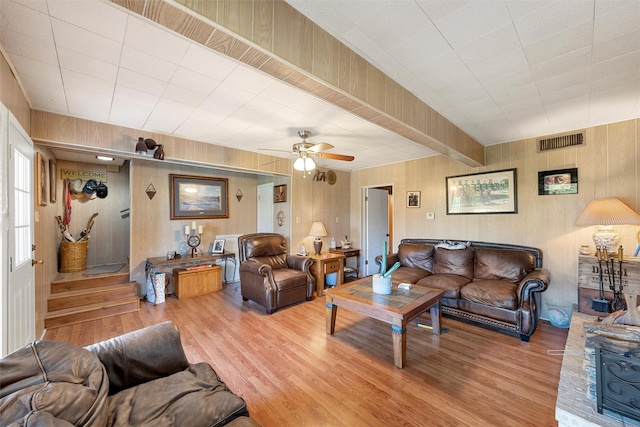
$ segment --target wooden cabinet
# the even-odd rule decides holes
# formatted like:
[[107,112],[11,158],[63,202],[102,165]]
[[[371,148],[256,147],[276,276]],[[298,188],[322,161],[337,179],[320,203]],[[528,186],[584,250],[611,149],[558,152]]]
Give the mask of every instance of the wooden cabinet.
[[213,267],[186,269],[173,269],[174,293],[179,298],[185,298],[197,296],[220,291],[222,288],[222,279],[221,274],[222,268],[219,266],[211,266]]
[[[335,253],[345,255],[344,277],[344,281],[347,282],[347,278],[354,280],[358,279],[359,277],[360,250],[352,248],[351,249],[333,248],[328,251],[331,253]],[[355,257],[355,267],[347,266],[348,258]]]
[[[583,256],[579,256],[578,275],[578,305],[579,311],[588,314],[602,316],[604,313],[594,311],[591,307],[591,301],[599,296],[599,283],[600,267],[596,256]],[[624,258],[622,265],[622,273],[623,293],[627,293],[636,295],[640,295],[640,258]],[[603,272],[604,294],[607,299],[612,300],[613,294],[610,289],[606,267],[603,262]],[[615,279],[617,284],[620,279],[619,272],[619,264],[617,260],[615,262]]]
[[325,285],[325,274],[337,273],[336,285],[338,286],[343,283],[343,269],[345,256],[341,254],[329,253],[324,253],[319,255],[309,255],[314,261],[310,269],[310,270],[316,281],[316,288],[317,296],[322,297]]

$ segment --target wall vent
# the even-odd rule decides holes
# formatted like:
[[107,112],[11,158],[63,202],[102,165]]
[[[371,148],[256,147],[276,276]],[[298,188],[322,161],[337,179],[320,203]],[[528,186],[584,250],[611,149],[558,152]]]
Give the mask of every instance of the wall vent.
[[538,139],[538,151],[541,152],[556,149],[558,149],[575,146],[580,146],[585,144],[585,133],[586,132],[582,131],[577,133],[566,134],[556,135]]

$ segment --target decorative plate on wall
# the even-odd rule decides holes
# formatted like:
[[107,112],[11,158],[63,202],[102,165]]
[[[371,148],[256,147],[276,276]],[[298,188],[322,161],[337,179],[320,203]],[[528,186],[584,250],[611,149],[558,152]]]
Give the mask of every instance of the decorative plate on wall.
[[334,185],[336,182],[337,178],[335,172],[331,170],[329,170],[326,175],[326,181],[327,181],[329,185]]

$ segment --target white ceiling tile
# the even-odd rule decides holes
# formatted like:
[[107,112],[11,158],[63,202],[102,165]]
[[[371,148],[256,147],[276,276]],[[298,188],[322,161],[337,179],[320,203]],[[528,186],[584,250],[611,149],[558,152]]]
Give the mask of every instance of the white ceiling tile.
[[508,75],[528,70],[529,68],[524,52],[519,48],[509,51],[498,57],[481,65],[474,67],[473,72],[474,76],[482,83],[493,80],[496,75]]
[[447,16],[472,2],[468,0],[454,0],[448,1],[420,0],[416,0],[416,2],[432,21],[436,21]]
[[52,34],[50,22],[50,18],[48,15],[30,7],[28,7],[29,3],[21,4],[11,1],[3,1],[0,2],[0,11],[3,17],[2,22],[2,30],[9,30],[35,38],[42,40],[52,40]]
[[175,72],[170,81],[171,84],[190,90],[190,91],[204,95],[210,95],[221,83],[221,81],[207,77],[184,68],[178,67]]
[[61,47],[57,49],[61,68],[83,74],[114,83],[116,82],[118,67],[115,65],[86,56],[74,51]]
[[[454,48],[458,48],[470,42],[468,41],[477,39],[506,25],[511,23],[511,19],[505,4],[505,2],[499,1],[472,2],[435,21],[435,25]],[[482,19],[478,19],[481,15]]]
[[533,1],[529,0],[510,0],[505,2],[510,14],[512,20],[518,20],[532,14],[538,10],[547,7],[551,3],[558,0],[537,0]]
[[101,1],[95,0],[72,1],[66,0],[48,0],[47,2],[51,16],[89,31],[122,43],[127,19],[127,14],[119,9],[113,7]]
[[640,3],[636,0],[627,0],[625,1],[602,1],[596,2],[596,7],[594,29],[594,42],[598,43],[615,38],[627,33],[636,32],[640,26]]
[[570,52],[566,55],[556,56],[549,60],[532,66],[531,69],[536,80],[543,80],[562,74],[575,71],[577,69],[588,69],[591,67],[592,57],[592,52],[590,47],[586,47],[582,49]]
[[171,134],[185,121],[194,111],[194,107],[165,99],[161,99],[156,105],[144,126],[144,129],[150,131]]
[[619,56],[631,53],[640,50],[640,25],[636,31],[624,34],[616,38],[609,39],[605,41],[594,43],[593,50],[593,62],[595,63],[600,62]]
[[556,104],[546,105],[545,106],[549,119],[549,121],[555,133],[565,129],[578,129],[586,126],[588,122],[589,108],[589,96],[586,95]]
[[51,21],[54,32],[55,43],[57,47],[64,47],[82,54],[91,57],[113,64],[118,64],[120,59],[121,49],[121,44],[105,37],[85,30],[52,17]]
[[152,78],[166,83],[170,81],[178,66],[175,64],[129,46],[123,46],[120,62],[120,66],[128,70],[133,71],[139,74],[148,76]]
[[146,93],[154,95],[161,96],[167,85],[167,83],[133,71],[121,67],[118,72],[117,84],[133,89],[139,90]]
[[565,31],[558,33],[553,37],[542,40],[528,45],[524,48],[529,64],[534,65],[551,60],[558,57],[567,55],[575,51],[582,51],[586,50],[591,51],[591,46],[593,38],[591,22],[575,26]]
[[[12,0],[11,2],[36,10],[45,14],[49,13],[48,12],[47,0]],[[5,3],[10,3],[8,2],[2,2]]]
[[520,43],[513,25],[509,24],[501,27],[493,31],[462,46],[456,50],[464,62],[471,67],[491,60],[502,55],[505,52],[520,48]]
[[204,47],[195,44],[191,44],[179,64],[182,67],[214,79],[222,81],[228,76],[238,67],[238,63],[230,58]]
[[53,42],[53,38],[46,40],[36,38],[7,29],[0,30],[0,41],[6,52],[24,57],[28,57],[39,62],[43,62],[49,64],[58,65],[57,53]]
[[546,39],[563,32],[573,27],[593,20],[593,1],[554,1],[530,14],[522,18],[513,20],[515,27],[523,46],[527,46]]
[[140,19],[130,16],[128,19],[124,42],[125,46],[126,45],[173,63],[179,64],[189,47],[189,43],[181,38],[175,36],[167,30],[161,29],[154,25],[147,23]]
[[253,94],[259,94],[268,88],[274,83],[275,79],[265,73],[256,72],[256,71],[245,66],[238,66],[232,74],[231,74],[224,80],[225,84],[228,84]]
[[207,97],[207,95],[187,89],[172,84],[168,84],[163,93],[162,98],[191,106],[193,107],[197,107],[201,105]]
[[24,80],[28,78],[32,81],[39,80],[46,84],[57,85],[62,86],[62,79],[59,67],[58,66],[40,62],[30,58],[13,55],[12,57],[12,61],[21,79]]

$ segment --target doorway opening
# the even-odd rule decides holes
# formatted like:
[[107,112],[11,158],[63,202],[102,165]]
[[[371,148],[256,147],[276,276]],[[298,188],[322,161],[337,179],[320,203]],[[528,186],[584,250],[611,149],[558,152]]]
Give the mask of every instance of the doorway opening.
[[375,262],[375,257],[382,254],[385,243],[388,251],[393,240],[393,185],[383,185],[385,186],[363,187],[362,192],[362,228],[361,243],[364,275],[367,276],[377,273],[378,267]]

